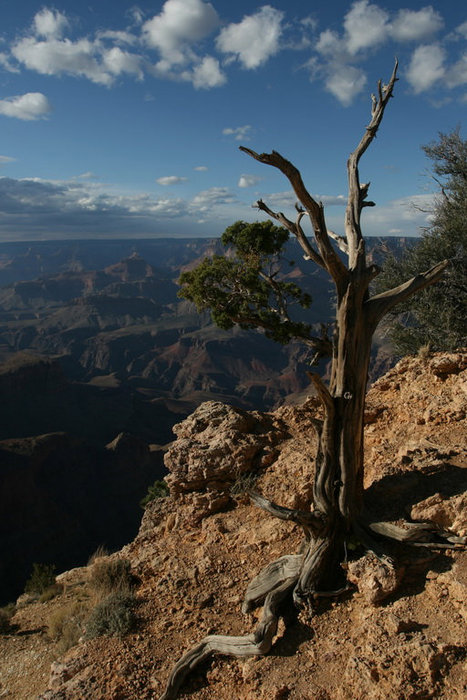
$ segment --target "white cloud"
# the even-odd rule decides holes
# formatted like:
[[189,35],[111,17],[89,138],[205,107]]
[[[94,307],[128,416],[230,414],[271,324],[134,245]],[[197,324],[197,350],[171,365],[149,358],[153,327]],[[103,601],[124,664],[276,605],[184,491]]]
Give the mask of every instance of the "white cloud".
[[393,38],[398,41],[402,41],[425,40],[438,31],[443,27],[444,22],[440,14],[430,5],[419,10],[401,9],[399,10],[395,19],[391,22],[390,29],[390,33]]
[[17,73],[20,72],[19,69],[11,64],[9,56],[6,53],[0,52],[0,66],[2,67],[9,72]]
[[456,33],[463,37],[463,38],[467,39],[467,21],[466,21],[460,25],[456,28]]
[[205,212],[213,208],[213,207],[234,202],[235,198],[229,190],[225,187],[214,187],[200,192],[191,200],[191,204],[198,212]]
[[15,161],[16,160],[15,158],[6,156],[0,155],[0,167],[1,167]]
[[166,186],[170,186],[180,184],[187,181],[186,177],[171,175],[173,176],[165,176],[157,178],[156,181],[159,185]]
[[0,101],[0,114],[28,121],[44,118],[51,112],[51,106],[46,96],[41,93],[26,93],[26,94],[6,98]]
[[35,15],[33,23],[37,35],[48,38],[56,37],[57,38],[61,36],[66,28],[70,25],[65,15],[57,11],[44,8]]
[[144,75],[141,66],[141,57],[122,50],[118,47],[115,46],[103,54],[103,63],[110,73],[115,75],[119,75],[122,73],[134,74],[138,79],[142,79]]
[[366,76],[361,69],[350,65],[331,64],[328,68],[328,74],[325,80],[325,89],[337,98],[342,105],[346,107],[351,104],[355,96],[363,90],[366,84],[367,80]]
[[61,40],[51,39],[44,41],[39,41],[34,37],[25,37],[12,47],[12,52],[15,57],[28,68],[47,75],[58,75],[62,73],[85,77],[98,84],[109,85],[113,82],[114,76],[98,60],[101,46],[87,39],[81,39],[73,42],[68,39]]
[[210,56],[205,56],[200,63],[194,66],[191,79],[194,87],[198,89],[200,88],[207,89],[223,85],[227,81],[225,74],[221,71],[218,60]]
[[251,125],[245,125],[243,126],[233,128],[229,127],[224,128],[222,132],[224,136],[225,135],[229,135],[234,136],[235,140],[241,141],[242,140],[249,140],[250,136],[251,129],[252,129]]
[[203,172],[208,171],[208,167],[206,166],[198,166],[194,167],[195,172],[196,171]]
[[257,176],[244,174],[240,176],[238,183],[238,187],[242,188],[246,188],[251,187],[255,185],[264,178]]
[[[265,201],[271,204],[273,208],[287,208],[294,209],[297,198],[293,191],[290,190],[271,194],[265,197]],[[347,202],[347,197],[343,195],[336,195],[314,194],[313,192],[312,197],[318,202],[322,202],[325,207],[336,206],[346,206]]]
[[279,51],[279,42],[282,32],[282,21],[285,13],[266,5],[253,15],[245,16],[240,23],[229,25],[222,30],[217,39],[217,48],[222,52],[235,56],[246,69],[254,69],[265,63],[268,59]]
[[363,224],[366,235],[383,235],[394,232],[412,235],[419,233],[419,229],[429,224],[434,201],[434,195],[428,194],[419,194],[392,200],[383,205],[365,209],[363,216]]
[[446,72],[446,81],[449,88],[451,88],[466,84],[467,82],[467,53],[465,53],[458,62],[449,67],[449,68]]
[[361,50],[373,47],[383,43],[387,39],[389,17],[387,13],[376,5],[370,4],[369,0],[359,0],[354,3],[344,19],[344,26],[346,34],[346,42],[348,50],[351,54],[355,54]]
[[430,88],[434,83],[443,78],[445,71],[443,64],[445,59],[445,52],[443,48],[437,44],[417,46],[412,56],[406,76],[415,93],[418,94]]
[[137,43],[138,39],[135,35],[125,31],[106,30],[102,30],[97,33],[97,39],[109,40],[113,41],[118,44],[127,44],[132,45]]
[[192,43],[200,41],[212,32],[219,24],[219,19],[216,11],[212,5],[201,0],[167,0],[163,6],[162,12],[143,24],[143,34],[148,45],[159,50],[162,56],[168,65],[184,64],[189,56],[189,48]]
[[98,177],[96,174],[91,171],[87,171],[77,176],[80,179],[97,179]]

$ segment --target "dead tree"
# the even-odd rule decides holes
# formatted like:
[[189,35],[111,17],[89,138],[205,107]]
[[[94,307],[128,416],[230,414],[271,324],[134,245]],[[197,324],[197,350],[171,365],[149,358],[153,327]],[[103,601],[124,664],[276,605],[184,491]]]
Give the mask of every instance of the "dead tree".
[[[370,283],[379,273],[378,267],[367,262],[361,227],[362,209],[375,204],[367,199],[369,184],[360,183],[359,161],[375,137],[396,83],[397,61],[388,84],[378,83],[378,94],[372,97],[371,119],[360,141],[347,162],[349,192],[345,218],[345,236],[338,236],[327,228],[323,204],[315,200],[308,191],[297,168],[277,152],[259,154],[245,146],[240,149],[259,162],[275,167],[286,176],[298,200],[296,221],[291,220],[281,212],[274,212],[261,199],[255,206],[287,229],[297,240],[303,250],[305,259],[325,270],[334,283],[336,296],[336,314],[332,350],[331,376],[327,387],[317,374],[309,375],[323,406],[324,419],[313,422],[320,438],[316,457],[312,509],[308,512],[287,509],[272,503],[257,494],[251,494],[253,501],[274,516],[297,523],[305,532],[305,542],[300,554],[284,556],[270,564],[249,584],[243,606],[243,613],[263,603],[263,614],[255,632],[245,637],[209,635],[183,656],[174,667],[161,700],[173,700],[186,676],[202,661],[213,654],[245,656],[266,654],[270,650],[278,623],[278,608],[289,595],[298,607],[318,596],[336,594],[336,574],[345,555],[345,542],[353,533],[372,550],[375,544],[363,516],[363,426],[365,398],[372,337],[379,322],[398,303],[440,279],[449,261],[443,261],[394,289],[372,296],[369,290]],[[380,523],[378,534],[395,538],[394,531]],[[308,218],[311,223],[312,237],[305,235],[301,221]],[[345,254],[346,265],[335,247]],[[391,567],[391,560],[386,558],[386,565]]]

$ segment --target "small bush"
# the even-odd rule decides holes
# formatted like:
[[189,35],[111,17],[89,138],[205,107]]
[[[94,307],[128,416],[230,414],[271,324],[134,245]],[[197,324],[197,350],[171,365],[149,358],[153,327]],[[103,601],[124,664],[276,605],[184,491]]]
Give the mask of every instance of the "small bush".
[[160,498],[164,498],[168,496],[170,492],[169,488],[166,482],[162,480],[156,480],[153,484],[148,487],[148,491],[146,495],[140,502],[140,506],[144,509],[148,504],[156,499]]
[[86,608],[80,603],[74,602],[55,611],[50,617],[48,621],[48,633],[50,638],[57,642],[57,649],[61,655],[77,644],[84,631],[84,622],[86,615]]
[[0,634],[7,634],[11,632],[11,620],[16,611],[16,606],[12,603],[11,603],[1,608],[0,609]]
[[55,583],[50,586],[43,591],[39,597],[39,602],[42,603],[46,602],[54,598],[59,595],[63,592],[63,586],[59,584]]
[[245,472],[238,477],[231,487],[230,492],[231,496],[235,498],[239,498],[243,496],[249,492],[247,491],[253,490],[255,486],[258,479],[258,473],[252,472]]
[[88,640],[100,636],[117,636],[121,637],[132,630],[134,627],[136,619],[133,610],[135,604],[135,600],[134,596],[128,593],[118,592],[113,592],[96,605],[90,614],[86,623],[86,631],[85,635]]
[[126,593],[130,592],[134,584],[134,579],[131,573],[131,566],[129,560],[125,559],[117,558],[110,560],[103,560],[97,561],[93,564],[91,574],[89,580],[89,586],[97,593],[102,596],[117,592],[122,592]]
[[48,588],[55,584],[55,565],[34,563],[32,572],[30,577],[26,583],[24,589],[26,593],[32,593],[40,595]]
[[109,556],[110,552],[102,545],[100,545],[96,550],[90,557],[88,561],[88,566],[92,565],[98,559]]

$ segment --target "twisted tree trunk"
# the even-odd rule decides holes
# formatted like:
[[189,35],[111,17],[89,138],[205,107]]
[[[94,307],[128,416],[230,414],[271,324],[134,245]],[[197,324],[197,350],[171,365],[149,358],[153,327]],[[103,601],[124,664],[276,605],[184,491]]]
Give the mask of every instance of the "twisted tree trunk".
[[[273,212],[261,199],[256,206],[286,227],[302,247],[306,259],[326,270],[334,283],[337,300],[329,388],[324,384],[318,375],[309,375],[324,408],[324,420],[314,422],[319,435],[318,452],[316,456],[313,495],[313,509],[309,512],[287,509],[272,503],[258,494],[250,494],[255,503],[276,517],[294,522],[303,528],[305,538],[301,553],[281,558],[266,567],[248,586],[243,606],[244,613],[264,602],[263,614],[255,632],[245,637],[208,636],[181,658],[174,667],[161,700],[174,700],[183,681],[195,666],[213,653],[237,656],[264,654],[270,650],[277,627],[279,606],[289,596],[299,606],[323,595],[337,595],[348,588],[343,584],[341,563],[345,556],[345,543],[354,530],[361,534],[360,516],[363,504],[363,427],[366,389],[372,337],[380,320],[395,304],[440,278],[448,261],[443,262],[392,290],[370,298],[369,285],[379,271],[375,265],[367,265],[364,240],[359,226],[362,209],[375,204],[366,200],[370,184],[360,184],[358,166],[360,158],[374,139],[396,81],[397,61],[387,87],[378,84],[378,97],[372,96],[371,119],[360,142],[347,163],[349,191],[345,223],[345,237],[338,236],[327,229],[322,204],[315,201],[305,187],[299,171],[277,152],[259,154],[244,147],[240,148],[256,160],[279,169],[288,179],[300,203],[297,207],[298,215],[294,223],[281,212]],[[304,233],[300,222],[307,215],[313,228],[313,245]],[[349,260],[346,266],[335,248],[333,240]],[[316,347],[328,344],[328,338],[317,339]]]

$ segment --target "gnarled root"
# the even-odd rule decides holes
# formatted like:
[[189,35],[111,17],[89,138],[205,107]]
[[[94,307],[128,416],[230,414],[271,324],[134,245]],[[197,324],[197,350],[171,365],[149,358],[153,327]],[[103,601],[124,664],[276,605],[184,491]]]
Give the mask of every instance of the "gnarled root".
[[243,657],[267,654],[271,648],[274,637],[277,631],[279,618],[278,613],[279,605],[292,590],[297,582],[303,557],[299,555],[283,556],[269,565],[249,584],[243,605],[243,611],[249,611],[264,599],[264,605],[261,619],[254,633],[250,635],[237,637],[218,635],[208,635],[198,644],[181,657],[174,667],[168,680],[166,688],[159,700],[175,700],[181,685],[189,673],[198,665],[211,656],[216,654]]

